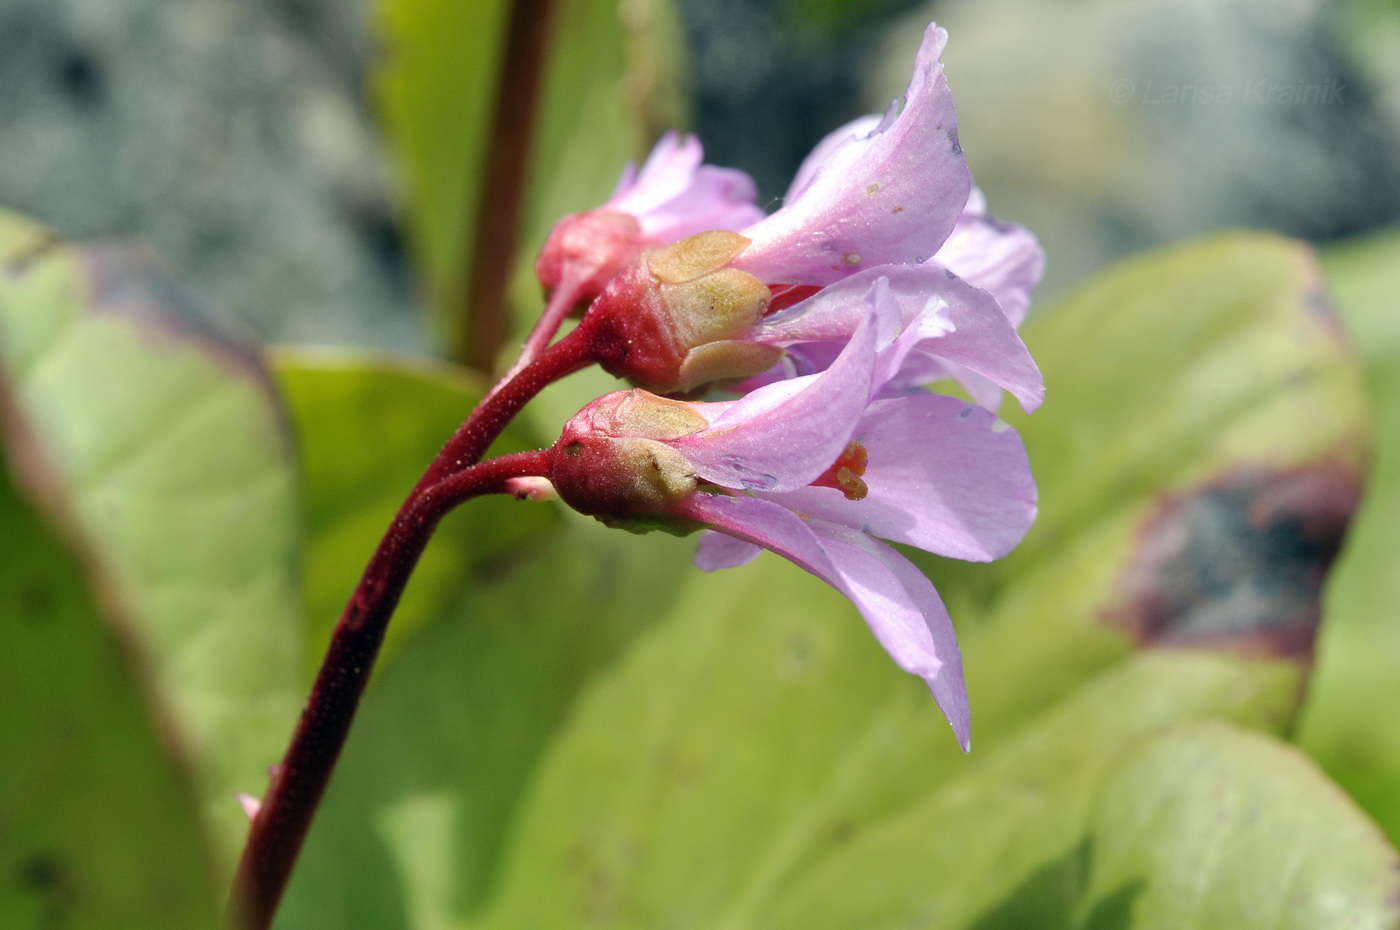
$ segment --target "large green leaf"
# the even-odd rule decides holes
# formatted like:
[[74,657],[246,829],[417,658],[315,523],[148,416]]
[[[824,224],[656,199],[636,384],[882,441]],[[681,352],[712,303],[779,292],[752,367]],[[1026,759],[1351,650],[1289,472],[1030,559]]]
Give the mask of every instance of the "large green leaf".
[[648,545],[594,525],[572,525],[542,536],[533,555],[503,561],[494,574],[463,580],[441,619],[405,642],[368,697],[288,893],[279,926],[290,928],[452,927],[479,908],[498,878],[503,845],[540,757],[591,677],[608,666],[636,635],[670,612],[689,566],[687,543],[665,536]]
[[191,316],[175,317],[167,309],[173,291],[147,266],[121,250],[58,246],[44,230],[6,214],[0,220],[0,350],[12,415],[7,426],[12,461],[27,487],[64,518],[104,584],[100,596],[124,620],[134,665],[190,767],[221,872],[228,871],[247,827],[233,793],[261,793],[299,708],[301,641],[293,582],[295,516],[290,458],[271,384],[255,357],[198,329]]
[[1242,465],[1277,472],[1326,463],[1361,473],[1368,453],[1364,397],[1351,348],[1329,303],[1315,254],[1304,244],[1267,234],[1227,233],[1125,261],[1030,321],[1025,338],[1046,376],[1047,402],[1033,417],[1011,408],[1002,413],[1026,439],[1041,492],[1041,512],[1034,534],[1012,555],[981,574],[994,587],[1054,553],[1086,525],[1114,520],[1126,511],[1141,513],[1166,494],[1190,492]]
[[[1308,647],[1328,564],[1339,544],[1366,463],[1368,426],[1359,368],[1322,294],[1315,258],[1305,246],[1272,236],[1231,233],[1127,261],[1034,319],[1025,336],[1047,379],[1047,404],[1031,417],[1011,408],[1002,413],[1024,437],[1041,492],[1041,515],[1027,540],[1007,558],[985,567],[913,555],[929,569],[962,625],[977,744],[983,747],[1131,650],[1138,640],[1202,642],[1213,635],[1273,652]],[[956,749],[939,741],[939,771],[955,764]]]
[[[343,352],[283,350],[275,357],[276,371],[293,419],[304,476],[305,558],[303,577],[307,620],[308,656],[312,669],[318,666],[330,632],[380,537],[417,479],[483,395],[483,385],[460,370],[441,365]],[[499,570],[500,560],[555,521],[558,512],[498,497],[477,501],[446,518],[417,567],[390,626],[384,654],[391,654],[403,637],[437,617],[459,590]],[[539,445],[518,425],[510,427],[493,447],[492,454],[517,451]]]
[[0,553],[5,567],[0,576],[0,689],[6,709],[0,716],[0,926],[15,928],[194,928],[214,925],[216,895],[189,785],[163,746],[145,691],[132,670],[131,654],[119,631],[120,617],[105,615],[113,606],[101,581],[14,492],[6,475],[0,474]]
[[1223,717],[1254,726],[1277,727],[1279,708],[1289,706],[1299,671],[1280,663],[1198,653],[1169,652],[1144,655],[1096,679],[967,774],[899,815],[878,824],[817,864],[778,900],[726,924],[731,927],[812,928],[997,928],[1070,926],[1062,915],[1078,894],[1090,816],[1111,770],[1125,754],[1166,727],[1194,720]]
[[813,870],[773,912],[733,926],[776,928],[1040,928],[1392,928],[1399,925],[1400,859],[1354,803],[1289,746],[1221,723],[1190,723],[1209,716],[1245,722],[1277,698],[1266,666],[1229,668],[1230,659],[1180,653],[1146,657],[1086,689],[974,775],[942,790],[908,815],[880,826]]
[[[1293,747],[1214,722],[1172,732],[1139,749],[1106,783],[1091,815],[1088,849],[1093,863],[1080,913],[1086,927],[1124,925],[1137,930],[1172,930],[1187,926],[1303,930],[1322,927],[1390,929],[1400,925],[1400,859],[1371,821]],[[1118,914],[1131,918],[1118,924]]]
[[1368,366],[1369,386],[1378,425],[1376,460],[1357,527],[1329,594],[1329,622],[1324,632],[1316,676],[1302,730],[1302,742],[1386,829],[1392,840],[1400,841],[1400,716],[1386,710],[1400,706],[1400,580],[1400,432],[1393,426],[1400,421],[1400,318],[1395,294],[1400,293],[1400,235],[1392,233],[1324,252],[1324,265],[1338,305]]
[[[539,537],[540,552],[464,589],[455,608],[404,645],[368,702],[288,900],[284,926],[449,927],[749,927],[823,925],[904,926],[926,912],[922,889],[938,888],[939,912],[988,921],[1018,906],[1021,885],[1070,866],[1088,834],[1092,797],[1124,754],[1173,723],[1218,718],[1282,733],[1296,712],[1323,580],[1345,526],[1364,464],[1366,431],[1359,374],[1320,295],[1316,267],[1304,246],[1267,236],[1228,236],[1137,260],[1047,312],[1026,337],[1045,366],[1051,401],[1031,420],[1016,416],[1042,480],[1044,518],[1019,555],[995,567],[929,562],[961,625],[974,714],[974,755],[963,758],[920,682],[896,672],[843,598],[773,556],[715,576],[691,573],[685,541],[609,535],[575,522]],[[1181,650],[1137,656],[1142,646],[1181,646]]]
[[375,74],[379,103],[406,193],[407,224],[428,292],[442,298],[457,272],[461,255],[470,254],[479,192],[478,185],[490,132],[497,75],[509,5],[505,0],[474,0],[470,4],[445,0],[382,0],[374,5],[379,33],[384,49]]

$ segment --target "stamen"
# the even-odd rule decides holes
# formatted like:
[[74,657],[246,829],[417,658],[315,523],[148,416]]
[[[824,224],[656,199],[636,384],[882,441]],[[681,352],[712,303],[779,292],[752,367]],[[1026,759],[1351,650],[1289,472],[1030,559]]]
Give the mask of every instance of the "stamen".
[[830,487],[841,491],[848,500],[857,501],[865,498],[868,493],[868,487],[862,479],[868,464],[868,451],[861,443],[853,441],[848,443],[842,453],[829,469],[813,482],[811,486]]

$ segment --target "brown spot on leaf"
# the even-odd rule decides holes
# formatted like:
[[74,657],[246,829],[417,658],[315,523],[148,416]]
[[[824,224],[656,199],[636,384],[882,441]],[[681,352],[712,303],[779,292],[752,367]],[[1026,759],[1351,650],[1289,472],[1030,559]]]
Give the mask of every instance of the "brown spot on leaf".
[[1164,498],[1141,529],[1134,553],[1119,580],[1121,601],[1106,617],[1148,645],[1194,646],[1266,655],[1310,658],[1319,619],[1322,588],[1360,497],[1361,481],[1356,471],[1330,463],[1282,471],[1242,467],[1194,490]]

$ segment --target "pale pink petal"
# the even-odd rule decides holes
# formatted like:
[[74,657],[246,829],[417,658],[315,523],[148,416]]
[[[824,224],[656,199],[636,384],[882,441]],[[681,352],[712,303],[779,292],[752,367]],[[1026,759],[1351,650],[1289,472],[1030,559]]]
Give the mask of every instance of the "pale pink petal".
[[697,545],[694,560],[697,567],[706,572],[741,566],[757,557],[762,549],[756,545],[716,531],[706,530],[701,533]]
[[1038,284],[1044,271],[1045,255],[1034,235],[1021,226],[1003,223],[986,214],[985,200],[977,189],[950,235],[933,259],[971,284],[991,293],[1015,327],[1024,321],[1031,302],[1031,293]]
[[830,133],[820,140],[800,165],[785,195],[785,202],[793,202],[803,193],[818,172],[830,158],[833,152],[849,143],[869,137],[880,127],[884,119],[884,114],[869,114],[857,118]]
[[877,326],[881,333],[875,368],[873,373],[870,399],[874,399],[887,385],[898,378],[911,353],[926,342],[930,332],[944,332],[946,307],[940,304],[927,303],[922,314],[909,320],[903,319],[902,306],[894,299],[887,277],[878,277],[871,290],[871,302],[876,314]]
[[931,584],[917,569],[888,547],[855,530],[817,520],[805,521],[780,505],[758,498],[695,494],[681,506],[681,515],[709,524],[724,533],[775,552],[823,580],[852,600],[876,637],[899,667],[924,679],[948,719],[963,749],[968,749],[969,715],[960,658],[948,613]]
[[781,491],[804,487],[820,476],[840,455],[871,397],[879,318],[872,308],[832,366],[820,374],[774,383],[758,389],[738,401],[703,405],[702,414],[710,425],[704,430],[673,440],[670,444],[687,457],[699,477],[724,487]]
[[873,403],[851,437],[869,452],[863,479],[869,491],[862,500],[850,500],[837,488],[813,487],[764,497],[806,515],[854,527],[877,537],[908,544],[945,556],[972,561],[987,561],[1004,556],[1023,539],[1037,513],[1036,489],[1024,447],[1016,432],[983,409],[955,398],[925,393]]
[[667,132],[659,139],[639,172],[629,165],[613,195],[603,208],[637,215],[656,208],[682,194],[703,160],[703,148],[698,138],[689,134],[683,135],[673,130]]
[[751,178],[741,170],[703,165],[703,149],[697,137],[673,132],[664,134],[639,172],[629,166],[613,196],[602,209],[630,214],[636,218],[645,237],[666,244],[712,229],[740,230],[762,219],[765,213],[756,205],[757,189]]
[[661,242],[668,244],[698,233],[716,229],[739,231],[763,218],[765,212],[756,205],[757,187],[749,175],[736,169],[703,165],[697,170],[690,186],[679,195],[666,203],[637,216],[644,234]]
[[972,181],[958,141],[953,102],[938,57],[946,40],[946,32],[931,25],[925,34],[901,111],[895,105],[869,136],[851,135],[830,142],[820,161],[804,169],[800,193],[772,215],[743,231],[753,242],[732,264],[770,283],[827,284],[865,268],[888,263],[918,263],[929,259],[946,239],[968,199]]
[[[906,363],[906,370],[919,371],[919,357],[958,364],[1009,390],[1028,412],[1039,406],[1044,396],[1043,378],[1017,332],[990,293],[972,286],[936,264],[876,267],[825,288],[811,298],[763,319],[749,334],[756,341],[783,347],[815,342],[843,341],[853,332],[867,303],[861,299],[875,280],[884,278],[907,326],[918,324],[925,334]],[[819,356],[806,350],[801,353],[811,361]],[[912,379],[901,371],[900,382],[909,383]]]
[[970,750],[970,711],[960,653],[950,617],[935,588],[919,570],[891,548],[858,531],[815,519],[810,525],[840,572],[840,583],[835,585],[854,602],[881,644],[901,668],[922,678],[949,722],[964,753]]
[[702,522],[725,534],[745,542],[773,551],[841,590],[838,571],[819,540],[805,521],[781,505],[749,496],[695,493],[677,506],[674,512],[678,515]]
[[927,386],[946,379],[956,380],[975,403],[994,414],[1000,409],[1004,393],[1001,387],[989,379],[954,363],[923,355],[907,359],[897,377],[889,382],[883,396],[891,397],[922,393]]

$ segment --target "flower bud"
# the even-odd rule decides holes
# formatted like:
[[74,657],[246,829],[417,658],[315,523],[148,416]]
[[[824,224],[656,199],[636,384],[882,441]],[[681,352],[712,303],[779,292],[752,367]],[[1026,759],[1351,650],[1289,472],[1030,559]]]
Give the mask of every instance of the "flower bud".
[[690,237],[665,248],[646,252],[614,278],[588,312],[589,325],[593,327],[600,363],[606,371],[658,394],[684,393],[715,381],[748,377],[768,369],[782,356],[782,350],[741,339],[762,317],[772,296],[768,287],[752,275],[727,266],[750,242],[738,233],[715,230]]
[[601,209],[565,216],[552,229],[536,261],[536,276],[551,293],[567,281],[575,290],[578,303],[586,303],[598,295],[617,272],[634,260],[642,250],[658,243],[644,235],[637,219],[629,214]]
[[562,499],[576,510],[594,517],[609,526],[640,533],[657,528],[682,536],[700,527],[695,521],[672,515],[672,508],[695,492],[698,482],[691,462],[664,441],[703,430],[709,423],[687,405],[639,391],[613,393],[597,400],[571,419],[553,450],[550,479]]

